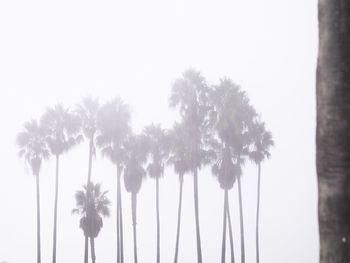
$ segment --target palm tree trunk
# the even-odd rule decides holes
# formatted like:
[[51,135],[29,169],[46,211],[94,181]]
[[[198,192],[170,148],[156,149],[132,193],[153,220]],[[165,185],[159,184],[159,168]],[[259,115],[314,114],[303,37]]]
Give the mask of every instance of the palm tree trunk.
[[223,227],[222,244],[222,250],[221,259],[221,263],[225,263],[226,249],[226,226],[227,220],[226,222],[227,216],[226,217],[227,205],[227,189],[225,189],[224,194],[224,198],[223,221]]
[[84,263],[88,263],[88,251],[89,253],[88,244],[88,238],[89,237],[85,236],[85,243],[84,258]]
[[58,196],[59,178],[59,155],[56,155],[56,175],[55,190],[55,194],[54,213],[54,220],[53,239],[53,253],[52,262],[55,263],[56,263],[56,250],[57,232],[57,214],[58,200]]
[[159,179],[160,178],[156,177],[156,204],[157,228],[157,263],[160,263],[160,223],[159,206]]
[[96,262],[95,247],[94,238],[92,237],[90,237],[91,253],[91,255],[92,263],[95,263]]
[[137,201],[137,197],[135,193],[132,193],[132,197],[131,195],[132,201],[131,199],[132,207],[132,215],[133,229],[133,233],[134,251],[134,263],[136,263],[138,262],[137,257],[137,244],[136,227],[136,215]]
[[118,166],[119,165],[116,165],[117,169],[117,203],[117,211],[116,218],[117,236],[117,263],[120,263],[120,217],[119,212],[120,214],[120,207],[119,209],[120,203],[119,197],[120,185],[120,174],[121,172]]
[[256,221],[256,262],[259,263],[259,220],[260,202],[260,189],[261,171],[261,166],[259,162],[258,167],[258,177],[257,194],[257,204]]
[[122,207],[122,203],[121,188],[120,183],[121,177],[121,173],[118,179],[119,181],[119,187],[118,191],[119,197],[119,218],[120,236],[120,257],[121,255],[120,262],[123,263],[124,263],[124,259],[123,242],[123,224]]
[[41,245],[40,228],[40,191],[39,178],[39,174],[36,174],[36,196],[37,214],[37,263],[41,263]]
[[197,167],[194,171],[193,177],[194,179],[194,196],[195,214],[196,233],[197,247],[197,257],[198,263],[202,263],[202,259],[201,242],[200,233],[199,218],[199,214],[198,195],[198,174]]
[[[92,164],[93,148],[93,143],[94,139],[93,135],[90,139],[89,146],[89,155],[88,166],[88,170],[87,185],[89,185],[91,181],[92,168]],[[85,244],[84,259],[84,263],[88,263],[89,246],[88,245],[89,240],[87,236],[85,236]]]
[[227,196],[227,211],[226,209],[228,219],[229,233],[230,246],[231,258],[231,263],[234,263],[235,261],[234,256],[234,252],[233,237],[231,221],[230,212],[229,198]]
[[179,193],[178,213],[177,228],[176,245],[175,250],[175,254],[174,263],[177,263],[178,257],[179,244],[180,232],[181,214],[182,204],[182,200],[183,182],[183,175],[180,175]]
[[318,204],[320,240],[320,263],[339,263],[350,262],[350,251],[349,247],[350,237],[350,211],[349,207],[350,199],[350,138],[349,134],[350,126],[350,95],[349,91],[350,75],[350,1],[339,0],[319,1],[319,49],[317,73],[317,124],[316,141],[317,149],[316,153],[319,197]]
[[244,233],[244,229],[243,212],[242,195],[241,187],[241,183],[240,176],[237,177],[238,183],[238,187],[239,203],[240,221],[240,225],[241,243],[241,262],[244,263],[245,263],[245,258]]

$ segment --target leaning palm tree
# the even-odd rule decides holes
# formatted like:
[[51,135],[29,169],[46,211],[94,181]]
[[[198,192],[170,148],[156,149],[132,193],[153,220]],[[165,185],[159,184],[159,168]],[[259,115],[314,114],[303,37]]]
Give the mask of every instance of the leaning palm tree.
[[61,155],[69,150],[74,146],[80,142],[82,138],[79,134],[80,127],[80,123],[79,118],[71,113],[69,109],[63,107],[62,104],[58,104],[52,108],[48,108],[42,117],[42,122],[44,126],[47,131],[47,136],[46,140],[48,144],[51,154],[55,156],[56,162],[56,173],[55,190],[54,213],[53,245],[53,251],[52,262],[55,263],[56,261],[56,251],[57,229],[57,214],[58,200],[59,178],[59,159]]
[[260,201],[260,193],[261,171],[261,164],[265,159],[270,157],[270,151],[269,153],[270,147],[274,146],[274,141],[273,141],[271,132],[267,131],[263,122],[256,120],[252,126],[250,131],[252,138],[252,148],[249,153],[250,159],[257,165],[258,169],[258,173],[257,196],[257,201],[256,224],[256,262],[259,263],[259,223]]
[[144,128],[144,134],[147,139],[149,143],[150,155],[151,160],[147,168],[148,173],[151,178],[155,179],[156,183],[156,207],[157,229],[157,251],[156,262],[160,263],[160,224],[159,201],[159,179],[163,176],[164,172],[164,167],[169,155],[169,137],[166,132],[166,131],[161,128],[160,124],[156,125],[152,124]]
[[[85,139],[89,141],[89,151],[88,166],[87,185],[89,185],[91,181],[92,169],[92,159],[95,152],[95,140],[97,129],[97,117],[99,110],[99,102],[97,98],[88,97],[84,97],[81,102],[81,103],[77,105],[76,113],[80,119],[82,129]],[[88,238],[89,237],[85,236],[85,244],[84,259],[84,263],[88,263]]]
[[134,256],[134,262],[138,263],[137,250],[136,220],[137,204],[137,195],[141,187],[143,178],[146,176],[146,171],[144,166],[147,160],[148,154],[148,147],[147,142],[144,136],[140,135],[136,136],[131,134],[127,143],[127,159],[124,175],[124,182],[126,190],[131,194],[132,221],[133,229]]
[[128,105],[123,102],[120,98],[115,98],[102,106],[98,115],[98,121],[99,135],[97,139],[97,143],[101,150],[103,156],[107,156],[116,167],[117,177],[117,211],[116,215],[117,227],[117,262],[124,263],[123,234],[122,198],[121,193],[121,178],[126,162],[126,155],[125,142],[127,137],[131,130],[130,125],[131,113]]
[[17,144],[19,148],[19,157],[24,159],[26,163],[30,166],[33,174],[36,178],[36,197],[37,219],[37,263],[41,263],[41,249],[40,226],[40,191],[39,176],[42,160],[49,158],[49,151],[45,139],[45,131],[41,125],[39,125],[37,121],[33,120],[24,124],[24,129],[18,134],[17,139]]
[[84,189],[76,192],[75,196],[76,202],[76,208],[71,211],[82,216],[80,220],[80,227],[84,231],[84,236],[90,238],[91,254],[92,263],[96,263],[95,247],[95,239],[98,235],[100,231],[103,226],[102,216],[107,218],[110,214],[109,206],[110,202],[106,196],[108,191],[101,191],[101,185],[90,182],[90,184],[82,186]]
[[[222,79],[219,85],[213,88],[211,95],[211,103],[214,105],[210,115],[210,121],[216,131],[217,137],[225,150],[226,147],[225,154],[230,154],[230,160],[234,162],[235,166],[238,189],[239,202],[240,220],[241,246],[241,262],[245,263],[244,231],[243,208],[241,185],[241,167],[244,163],[251,140],[249,131],[254,119],[256,115],[255,111],[249,102],[249,100],[245,92],[240,89],[239,86],[234,83],[229,79]],[[231,249],[231,255],[233,255],[233,249]],[[231,229],[230,231],[230,236],[232,236]],[[229,217],[229,209],[227,212]]]
[[170,107],[178,107],[183,124],[186,128],[186,134],[188,149],[188,155],[190,167],[193,174],[194,186],[194,195],[195,217],[196,230],[197,252],[197,257],[198,263],[202,263],[202,254],[200,233],[199,216],[198,183],[198,170],[206,163],[206,155],[205,140],[207,135],[208,127],[207,123],[209,110],[209,88],[205,80],[198,71],[192,70],[188,70],[183,73],[182,77],[176,80],[171,90],[170,103]]
[[175,173],[179,175],[179,194],[178,211],[177,226],[177,230],[175,250],[174,263],[177,263],[178,259],[179,244],[180,234],[181,214],[182,206],[182,196],[183,188],[184,174],[190,171],[188,162],[187,157],[188,152],[187,148],[186,139],[185,140],[186,133],[184,127],[180,123],[175,123],[170,133],[170,155],[168,161],[169,164],[173,165]]

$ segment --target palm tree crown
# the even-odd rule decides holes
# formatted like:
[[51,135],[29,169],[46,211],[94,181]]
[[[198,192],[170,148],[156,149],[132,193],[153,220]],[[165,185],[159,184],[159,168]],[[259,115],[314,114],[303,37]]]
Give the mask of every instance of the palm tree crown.
[[261,120],[256,120],[252,126],[251,127],[250,131],[252,143],[250,148],[249,155],[250,159],[255,163],[258,164],[262,162],[265,158],[269,158],[270,157],[270,153],[269,151],[272,146],[274,146],[274,141],[273,141],[271,132],[267,131],[265,127],[265,123],[260,121]]

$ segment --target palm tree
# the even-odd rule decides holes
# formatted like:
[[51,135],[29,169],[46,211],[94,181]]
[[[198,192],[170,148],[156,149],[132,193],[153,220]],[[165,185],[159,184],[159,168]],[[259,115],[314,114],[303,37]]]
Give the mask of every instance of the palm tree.
[[122,210],[121,181],[121,176],[126,164],[126,156],[125,141],[131,129],[130,124],[131,115],[129,107],[119,98],[115,98],[102,106],[98,115],[98,126],[100,133],[97,139],[97,144],[101,149],[102,155],[107,156],[116,167],[117,175],[117,249],[117,262],[124,263],[123,238],[123,221]]
[[[88,168],[87,185],[89,185],[91,181],[92,167],[92,158],[95,152],[95,140],[97,129],[97,117],[99,110],[99,102],[97,98],[93,99],[92,97],[83,97],[81,104],[77,105],[76,113],[80,119],[81,125],[82,130],[85,138],[89,141],[89,149]],[[85,236],[85,244],[84,259],[84,263],[88,263],[88,238],[89,237]]]
[[316,142],[317,149],[316,154],[319,196],[318,205],[320,244],[320,263],[331,262],[335,263],[350,262],[349,247],[350,227],[349,205],[350,201],[349,189],[350,181],[349,173],[350,147],[349,136],[350,124],[349,107],[350,103],[349,80],[350,57],[349,57],[350,1],[335,0],[333,1],[318,1],[319,19],[319,49],[317,71],[317,86],[316,90],[317,100],[317,119]]
[[260,193],[261,171],[261,162],[270,157],[270,151],[269,153],[270,148],[274,145],[271,132],[267,131],[263,122],[259,121],[255,121],[251,128],[252,144],[252,148],[249,153],[250,159],[257,165],[258,169],[258,175],[257,198],[257,202],[256,225],[256,259],[257,263],[259,263],[259,222],[260,200]]
[[198,71],[197,71],[191,69],[184,72],[181,78],[176,80],[172,88],[170,99],[170,107],[178,107],[183,124],[186,128],[186,135],[188,147],[188,155],[190,167],[193,174],[194,186],[194,196],[195,216],[196,230],[197,252],[197,257],[198,263],[202,263],[202,254],[200,233],[199,216],[198,185],[198,171],[206,162],[206,153],[205,143],[208,127],[207,123],[208,119],[209,106],[209,89],[204,78]]
[[[229,154],[230,162],[234,161],[234,166],[230,165],[227,167],[235,168],[238,187],[240,218],[241,246],[241,259],[242,263],[246,262],[245,261],[244,232],[243,207],[241,184],[241,167],[245,161],[244,157],[248,154],[248,150],[251,140],[249,131],[254,119],[256,115],[255,111],[249,103],[249,99],[244,91],[240,90],[239,86],[234,83],[229,79],[225,78],[220,81],[220,84],[213,89],[211,96],[213,107],[210,116],[211,123],[216,131],[217,136],[224,150],[223,158],[227,154]],[[231,255],[233,255],[233,249],[231,249]],[[230,230],[230,241],[232,234]],[[229,216],[229,211],[227,211],[227,215]],[[231,241],[231,247],[233,246]]]
[[83,186],[83,190],[77,191],[75,195],[76,203],[76,208],[71,211],[82,216],[80,220],[80,227],[83,231],[86,237],[90,238],[91,254],[92,262],[95,263],[96,259],[95,250],[95,239],[98,235],[100,231],[103,226],[102,216],[107,218],[110,214],[109,206],[110,202],[106,196],[108,191],[101,191],[101,185],[90,182],[90,184]]
[[46,138],[51,154],[55,156],[56,162],[56,173],[55,190],[54,213],[53,245],[53,253],[52,262],[55,263],[56,261],[56,251],[57,229],[57,215],[58,199],[59,177],[59,157],[81,141],[82,137],[79,134],[80,127],[80,123],[79,118],[71,113],[70,110],[63,107],[62,104],[58,104],[52,108],[48,108],[42,118],[42,122],[44,126],[47,131],[47,138]]
[[160,263],[160,225],[159,202],[159,180],[164,174],[164,167],[169,155],[169,138],[166,133],[161,127],[160,124],[156,125],[152,124],[144,128],[144,134],[148,141],[149,145],[150,152],[150,156],[151,160],[147,168],[148,173],[150,177],[156,180],[156,206],[157,228],[157,251],[156,262]]
[[36,178],[36,197],[37,219],[37,263],[41,263],[41,249],[40,226],[40,193],[39,176],[41,165],[43,159],[48,159],[49,155],[49,151],[46,144],[45,137],[45,131],[41,125],[39,125],[37,121],[33,120],[25,123],[23,131],[18,134],[17,139],[17,144],[19,148],[19,157],[24,159],[27,164],[30,165],[33,174]]
[[170,155],[168,161],[168,163],[173,165],[175,173],[179,175],[179,196],[178,211],[177,226],[177,230],[175,250],[174,263],[177,263],[178,259],[178,255],[180,234],[181,215],[182,205],[182,196],[183,188],[184,174],[190,171],[187,155],[188,153],[186,141],[188,141],[185,139],[186,133],[184,127],[180,123],[175,123],[173,128],[170,133],[170,140],[171,144],[170,151]]
[[127,143],[127,160],[124,175],[124,182],[126,189],[131,195],[132,220],[133,228],[134,255],[134,262],[137,263],[138,262],[137,251],[137,244],[136,225],[137,199],[137,195],[141,187],[142,181],[146,175],[146,171],[144,166],[147,160],[148,154],[148,148],[147,141],[144,136],[140,135],[136,136],[131,134]]

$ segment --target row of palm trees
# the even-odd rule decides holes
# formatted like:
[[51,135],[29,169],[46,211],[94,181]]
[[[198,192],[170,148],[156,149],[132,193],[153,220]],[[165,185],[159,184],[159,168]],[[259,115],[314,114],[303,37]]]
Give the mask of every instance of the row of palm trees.
[[56,263],[57,217],[57,212],[59,181],[59,162],[61,155],[80,143],[85,139],[89,144],[87,182],[83,189],[76,192],[76,208],[72,211],[81,215],[80,225],[85,237],[84,263],[88,263],[89,245],[90,241],[92,263],[96,261],[94,241],[103,225],[101,216],[109,216],[109,208],[110,202],[106,196],[107,192],[101,190],[101,185],[92,183],[92,170],[93,158],[97,149],[116,166],[117,209],[116,213],[117,245],[117,263],[124,263],[123,222],[121,186],[121,179],[124,178],[124,185],[131,198],[134,251],[134,263],[138,262],[136,225],[137,195],[141,187],[143,179],[147,174],[155,180],[156,188],[157,249],[156,262],[160,263],[160,222],[159,199],[159,180],[163,177],[166,165],[171,165],[179,178],[179,193],[177,231],[175,246],[174,263],[178,261],[184,176],[187,173],[192,173],[194,182],[194,200],[197,252],[197,262],[202,263],[202,252],[200,230],[198,187],[198,173],[202,167],[210,165],[215,176],[224,192],[223,231],[221,262],[225,262],[227,224],[228,228],[231,257],[231,262],[234,262],[233,238],[229,204],[229,191],[237,180],[239,201],[241,245],[241,263],[245,262],[243,206],[241,183],[242,175],[242,167],[248,158],[258,166],[258,190],[256,228],[256,261],[259,262],[259,215],[261,163],[270,156],[269,150],[273,143],[272,136],[251,104],[245,92],[228,78],[223,79],[216,85],[209,85],[199,71],[189,69],[173,83],[169,100],[169,106],[179,111],[180,121],[175,122],[171,130],[163,129],[160,124],[152,124],[144,128],[142,134],[134,134],[131,127],[131,116],[129,107],[119,97],[100,105],[98,99],[87,97],[73,110],[58,104],[45,112],[39,122],[34,120],[25,123],[24,128],[17,136],[17,142],[20,149],[19,154],[31,167],[36,180],[37,206],[37,262],[41,263],[40,238],[40,191],[39,174],[42,161],[55,156],[56,166],[52,262]]

